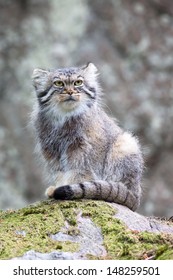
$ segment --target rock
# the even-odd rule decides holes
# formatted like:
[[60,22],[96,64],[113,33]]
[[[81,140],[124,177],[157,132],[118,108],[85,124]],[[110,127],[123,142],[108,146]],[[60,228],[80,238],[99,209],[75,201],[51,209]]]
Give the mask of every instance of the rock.
[[103,201],[83,200],[75,201],[61,201],[47,200],[16,210],[0,211],[0,259],[25,259],[29,260],[38,259],[66,259],[70,260],[75,259],[173,259],[173,223],[170,221],[165,221],[154,218],[145,217],[133,212],[124,206],[112,203],[108,203]]
[[172,234],[173,232],[173,227],[170,227],[170,223],[162,222],[165,221],[157,218],[155,218],[145,217],[137,213],[133,212],[129,213],[129,209],[128,208],[121,205],[117,205],[117,203],[115,208],[118,209],[118,213],[115,216],[121,220],[127,225],[129,229],[134,230],[141,231],[145,231],[149,232],[158,233],[162,232],[164,233],[168,233]]
[[85,259],[78,253],[63,252],[53,251],[49,253],[42,253],[36,252],[33,250],[31,250],[27,252],[23,255],[24,256],[13,258],[13,260],[23,259],[21,260],[68,260]]

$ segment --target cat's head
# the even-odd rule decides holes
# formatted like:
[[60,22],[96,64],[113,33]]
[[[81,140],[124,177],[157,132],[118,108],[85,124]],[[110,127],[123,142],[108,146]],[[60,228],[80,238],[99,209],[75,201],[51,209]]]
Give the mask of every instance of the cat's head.
[[68,114],[69,112],[87,110],[85,109],[89,108],[98,101],[101,91],[97,79],[98,74],[96,66],[92,63],[85,65],[87,66],[72,68],[64,68],[60,69],[50,70],[35,69],[32,76],[33,82],[34,87],[36,92],[38,101],[41,108],[53,109],[53,111],[57,111],[58,114]]

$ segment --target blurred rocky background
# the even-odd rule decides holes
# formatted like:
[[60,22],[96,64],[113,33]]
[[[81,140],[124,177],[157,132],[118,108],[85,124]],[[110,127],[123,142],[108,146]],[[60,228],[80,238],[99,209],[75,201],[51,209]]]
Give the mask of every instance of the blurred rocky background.
[[143,147],[146,161],[146,168],[143,181],[144,189],[143,200],[139,212],[145,215],[152,215],[169,217],[173,215],[173,0],[167,0],[72,0],[0,0],[0,205],[0,209],[18,208],[35,201],[42,199],[46,185],[42,178],[42,172],[34,155],[34,143],[32,133],[28,124],[34,96],[30,78],[34,67],[49,68],[82,65],[89,61],[94,62],[100,70],[101,83],[105,93],[105,102],[107,111],[118,119],[121,126],[133,132],[138,136]]

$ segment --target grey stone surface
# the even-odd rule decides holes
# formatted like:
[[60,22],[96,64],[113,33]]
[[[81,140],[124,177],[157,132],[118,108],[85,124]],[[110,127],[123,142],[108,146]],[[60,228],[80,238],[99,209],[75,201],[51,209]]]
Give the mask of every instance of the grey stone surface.
[[[79,234],[75,235],[70,235],[63,232],[58,232],[57,234],[49,236],[53,239],[59,241],[67,241],[76,242],[80,244],[79,254],[85,256],[88,254],[95,256],[102,256],[106,255],[106,250],[103,245],[103,237],[101,231],[89,218],[85,218],[80,215],[80,217],[78,217],[78,226]],[[66,229],[67,231],[68,227],[68,225]]]
[[128,228],[132,230],[143,231],[151,232],[156,233],[166,233],[173,234],[173,224],[168,221],[152,217],[146,217],[139,214],[135,212],[130,211],[128,208],[121,205],[116,204],[112,204],[113,207],[116,207],[114,208],[119,210],[115,216],[117,218],[118,218],[126,224]]
[[27,252],[22,256],[20,257],[13,258],[13,260],[47,260],[68,260],[85,259],[81,255],[77,253],[65,252],[53,251],[49,253],[43,253],[37,252],[33,250],[31,250]]

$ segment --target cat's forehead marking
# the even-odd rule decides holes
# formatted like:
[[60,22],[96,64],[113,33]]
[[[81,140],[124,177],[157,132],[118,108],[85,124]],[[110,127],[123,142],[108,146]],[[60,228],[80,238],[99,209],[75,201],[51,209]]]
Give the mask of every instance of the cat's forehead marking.
[[58,69],[53,72],[53,78],[58,78],[62,80],[65,80],[72,81],[80,77],[81,77],[81,71],[79,69],[75,68],[67,68],[69,69],[63,68],[65,69]]
[[69,68],[64,68],[55,70],[54,73],[55,74],[63,75],[68,76],[79,73],[81,71],[77,68],[71,68],[73,67]]

